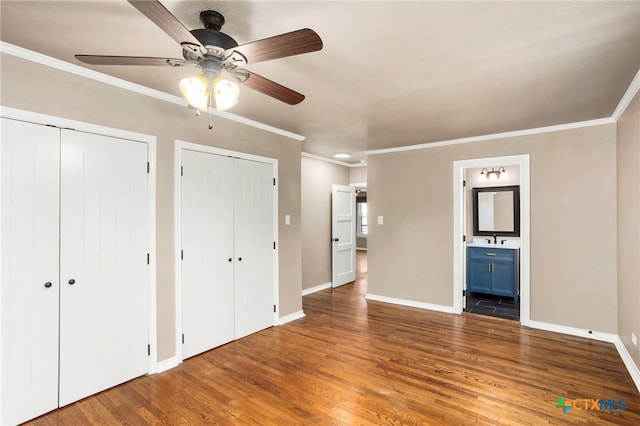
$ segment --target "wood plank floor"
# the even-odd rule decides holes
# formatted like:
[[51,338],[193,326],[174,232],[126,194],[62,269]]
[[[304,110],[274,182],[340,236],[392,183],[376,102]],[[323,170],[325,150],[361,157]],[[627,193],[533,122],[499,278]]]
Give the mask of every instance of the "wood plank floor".
[[[166,425],[231,424],[262,425],[368,425],[479,424],[483,425],[606,424],[640,425],[640,396],[613,345],[544,331],[522,328],[518,322],[472,314],[450,315],[366,300],[366,255],[359,254],[360,269],[357,283],[305,296],[303,301],[306,317],[283,326],[271,328],[190,359],[170,371],[136,379],[41,417],[29,423],[33,425],[143,424]],[[569,401],[584,399],[624,400],[625,410],[584,410],[582,402],[565,414],[556,405],[560,396]]]

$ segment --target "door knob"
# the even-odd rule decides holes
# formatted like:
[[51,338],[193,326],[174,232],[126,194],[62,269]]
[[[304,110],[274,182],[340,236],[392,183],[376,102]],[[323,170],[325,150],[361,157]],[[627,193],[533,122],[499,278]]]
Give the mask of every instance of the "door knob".
[[73,279],[71,279],[67,282],[71,285],[75,284],[75,280]]
[[45,288],[50,288],[52,285],[52,283],[50,282],[46,282],[44,285]]

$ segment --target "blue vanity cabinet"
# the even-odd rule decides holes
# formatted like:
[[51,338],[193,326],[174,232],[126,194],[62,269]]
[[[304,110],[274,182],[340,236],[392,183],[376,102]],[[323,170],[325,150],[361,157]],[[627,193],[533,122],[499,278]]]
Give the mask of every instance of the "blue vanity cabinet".
[[517,300],[519,293],[519,249],[512,249],[485,247],[479,247],[469,246],[467,249],[467,291],[511,297]]

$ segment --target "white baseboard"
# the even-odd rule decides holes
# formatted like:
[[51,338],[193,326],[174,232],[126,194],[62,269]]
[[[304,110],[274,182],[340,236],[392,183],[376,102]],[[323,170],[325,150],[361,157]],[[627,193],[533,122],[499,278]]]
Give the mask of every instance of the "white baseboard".
[[302,296],[304,296],[332,287],[332,283],[328,281],[328,283],[321,284],[310,288],[304,289],[302,291]]
[[579,337],[583,337],[604,342],[614,343],[618,336],[614,334],[592,331],[593,330],[582,329],[536,321],[530,321],[522,324],[524,325],[533,328],[549,331],[570,335]]
[[161,361],[156,364],[156,373],[160,373],[171,369],[179,365],[180,361],[177,356],[175,356],[168,359]]
[[412,307],[441,312],[448,313],[454,313],[453,307],[449,306],[433,304],[429,303],[421,302],[410,300],[393,298],[389,297],[371,294],[368,294],[364,297],[369,300],[377,301]]
[[367,248],[356,247],[356,250],[365,251],[367,251]]
[[614,343],[627,369],[639,392],[640,392],[640,368],[635,363],[632,357],[627,350],[626,346],[623,343],[619,336],[616,336]]
[[299,311],[295,312],[284,316],[279,318],[277,325],[283,325],[287,323],[304,317],[305,315],[302,309]]

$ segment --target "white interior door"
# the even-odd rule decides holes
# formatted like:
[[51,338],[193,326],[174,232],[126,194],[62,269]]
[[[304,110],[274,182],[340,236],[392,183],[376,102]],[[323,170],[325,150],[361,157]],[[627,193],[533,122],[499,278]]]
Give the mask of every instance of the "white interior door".
[[356,216],[355,187],[338,185],[333,184],[332,190],[332,286],[337,287],[341,285],[355,281],[356,271]]
[[0,424],[18,424],[52,410],[58,406],[58,318],[59,296],[59,129],[2,118],[1,122],[2,192],[2,243],[1,310],[2,314],[1,371],[2,395]]
[[274,325],[274,263],[275,255],[273,166],[269,164],[239,159],[235,159],[234,214],[235,219],[234,234],[235,270],[235,338],[237,339]]
[[147,159],[147,144],[79,132],[63,130],[61,142],[60,207],[60,282],[60,363],[59,404],[62,406],[148,372],[149,312],[148,254],[149,250]]
[[228,342],[234,339],[234,263],[233,239],[234,211],[233,204],[234,164],[232,158],[188,150],[182,150],[181,205],[181,246],[182,252],[181,275],[182,323],[183,338],[182,357],[187,358]]

